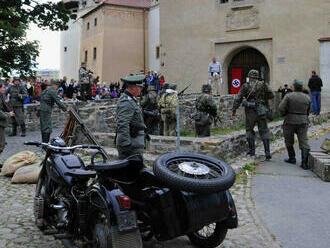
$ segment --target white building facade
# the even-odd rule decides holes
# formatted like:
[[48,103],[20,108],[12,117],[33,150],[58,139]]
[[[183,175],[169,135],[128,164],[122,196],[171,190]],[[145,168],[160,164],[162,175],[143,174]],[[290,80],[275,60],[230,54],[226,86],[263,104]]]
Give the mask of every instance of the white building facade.
[[65,75],[68,80],[74,79],[78,80],[79,74],[78,72],[81,65],[80,50],[81,39],[82,27],[82,21],[80,17],[93,8],[98,5],[100,1],[94,0],[63,0],[67,8],[71,10],[77,16],[76,20],[70,20],[68,30],[61,32],[60,49],[60,76],[62,79]]
[[327,38],[322,38],[318,41],[320,41],[320,76],[323,82],[322,97],[322,101],[323,107],[329,110],[330,102],[330,37],[325,37]]
[[152,0],[152,6],[149,11],[148,18],[148,55],[149,71],[157,71],[157,73],[160,69],[160,55],[161,51],[160,36],[159,29],[160,25],[159,10],[159,5],[158,0],[154,0],[153,2]]

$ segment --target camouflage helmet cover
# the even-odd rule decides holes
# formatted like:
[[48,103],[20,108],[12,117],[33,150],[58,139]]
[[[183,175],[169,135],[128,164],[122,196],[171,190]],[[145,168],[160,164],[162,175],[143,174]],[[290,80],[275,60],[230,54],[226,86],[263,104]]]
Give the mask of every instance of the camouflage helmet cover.
[[213,90],[212,89],[211,85],[207,84],[204,84],[202,87],[202,92],[209,93]]
[[173,83],[172,83],[169,85],[169,89],[176,90],[177,89],[177,85]]
[[248,77],[254,79],[258,79],[259,77],[259,72],[258,71],[253,69],[254,70],[250,70],[248,74]]

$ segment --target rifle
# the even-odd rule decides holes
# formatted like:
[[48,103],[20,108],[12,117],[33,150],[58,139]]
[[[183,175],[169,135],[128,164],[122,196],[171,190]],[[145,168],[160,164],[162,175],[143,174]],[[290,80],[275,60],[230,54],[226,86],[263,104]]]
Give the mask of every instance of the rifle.
[[81,130],[86,137],[91,143],[100,147],[101,148],[100,150],[105,157],[109,160],[110,160],[110,158],[104,149],[101,145],[96,139],[92,133],[88,128],[83,122],[78,113],[71,107],[69,109],[69,113],[70,113],[69,117],[67,120],[64,130],[60,136],[65,142],[68,146],[71,146],[74,141],[74,138],[76,134],[78,126],[80,126]]
[[186,87],[182,90],[182,91],[178,93],[178,96],[182,96],[187,89],[193,84],[191,83]]

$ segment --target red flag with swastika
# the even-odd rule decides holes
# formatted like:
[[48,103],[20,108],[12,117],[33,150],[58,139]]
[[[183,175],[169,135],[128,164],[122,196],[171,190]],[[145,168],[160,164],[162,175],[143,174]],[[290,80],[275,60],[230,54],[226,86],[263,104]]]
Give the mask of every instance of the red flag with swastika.
[[232,75],[231,88],[230,93],[233,94],[238,94],[239,91],[242,85],[242,68],[233,68],[232,71]]

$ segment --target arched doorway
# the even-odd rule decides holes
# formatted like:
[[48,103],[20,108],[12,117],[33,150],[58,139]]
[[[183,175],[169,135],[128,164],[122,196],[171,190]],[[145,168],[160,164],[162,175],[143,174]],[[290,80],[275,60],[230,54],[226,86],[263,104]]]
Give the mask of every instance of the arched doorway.
[[228,70],[228,94],[237,94],[241,86],[246,82],[247,74],[251,69],[255,69],[259,71],[261,79],[262,79],[269,83],[270,72],[268,63],[265,57],[262,53],[257,50],[253,48],[247,48],[242,50],[233,57],[229,65]]

